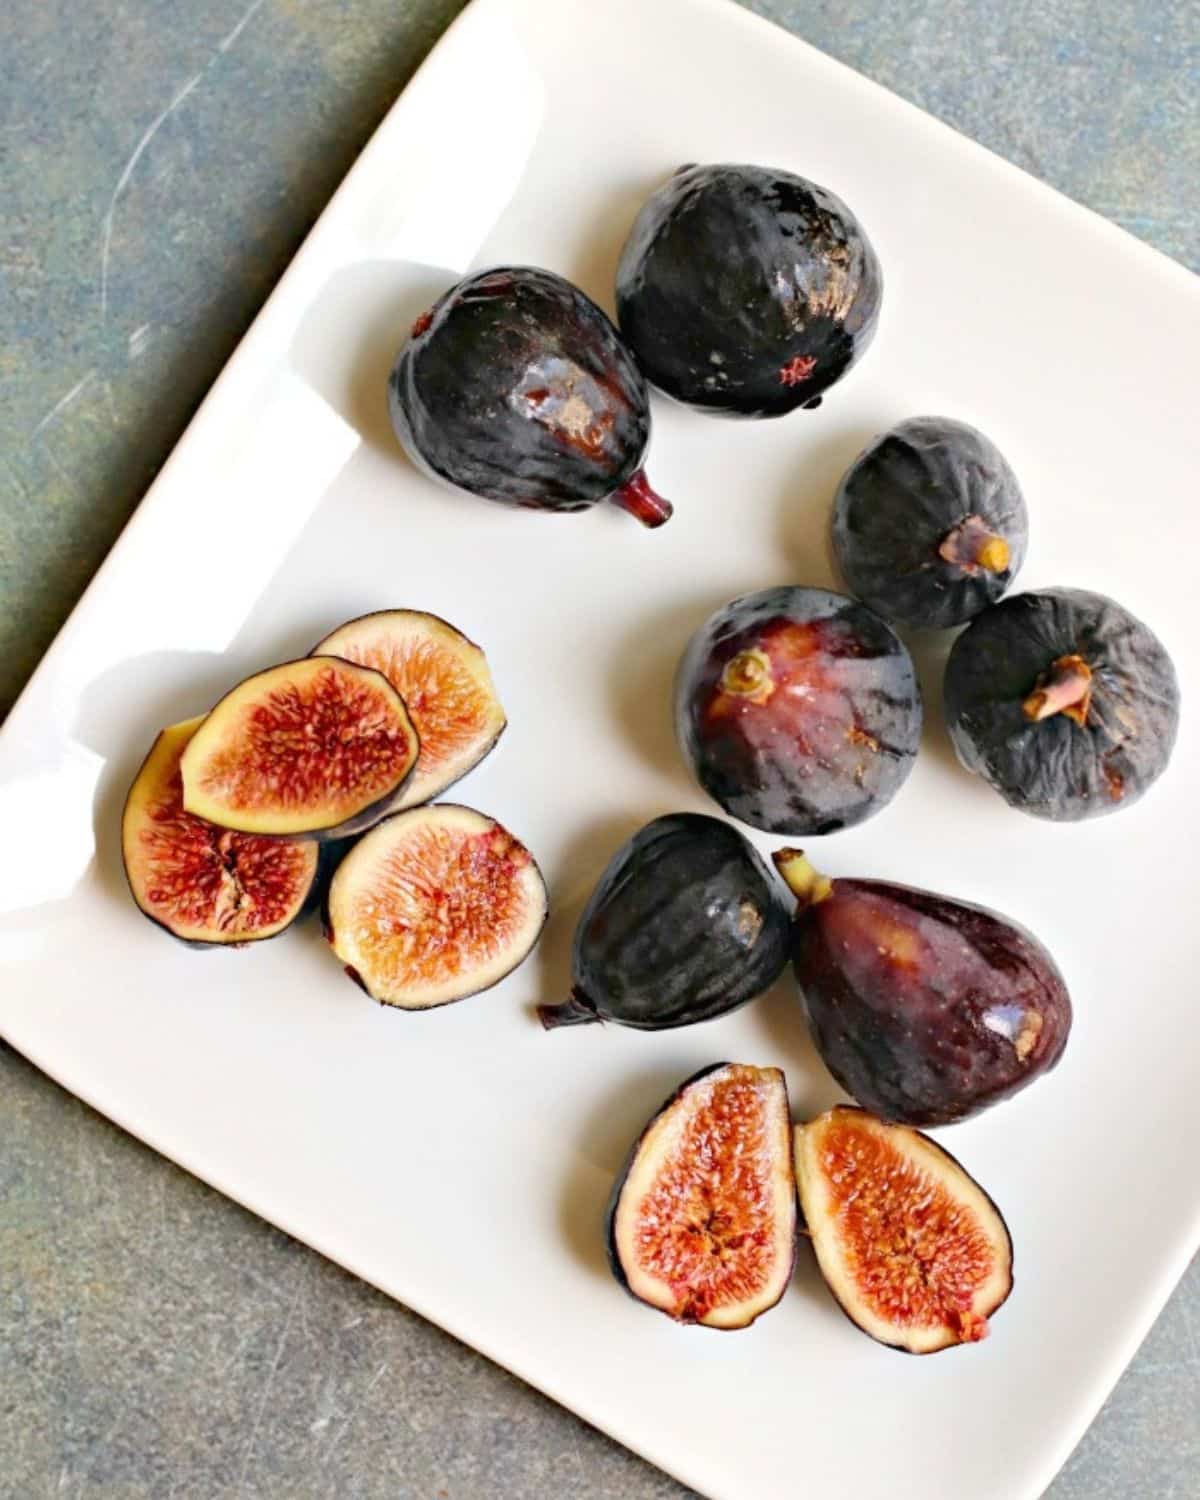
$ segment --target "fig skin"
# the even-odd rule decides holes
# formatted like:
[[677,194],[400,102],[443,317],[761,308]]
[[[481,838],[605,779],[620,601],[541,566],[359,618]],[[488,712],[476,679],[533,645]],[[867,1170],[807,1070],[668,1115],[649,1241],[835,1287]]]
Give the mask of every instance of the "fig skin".
[[612,858],[577,923],[572,956],[573,990],[568,1002],[538,1008],[546,1028],[608,1020],[641,1030],[664,1030],[706,1021],[734,1010],[769,988],[780,977],[787,962],[790,921],[774,880],[760,856],[735,828],[707,815],[683,813],[661,816],[639,830]]
[[608,316],[579,289],[548,270],[516,266],[479,271],[449,290],[417,323],[395,362],[388,384],[389,409],[396,436],[416,465],[433,478],[502,504],[555,512],[579,511],[609,498],[652,527],[667,521],[672,508],[649,488],[642,467],[651,430],[646,380]]
[[886,806],[912,770],[920,737],[923,706],[910,653],[884,620],[847,596],[816,588],[779,587],[740,597],[716,612],[693,637],[681,660],[675,682],[675,725],[680,746],[700,785],[728,814],[758,829],[787,836],[826,834],[860,823]]
[[[309,842],[264,839],[218,828],[184,811],[180,762],[182,753],[204,720],[202,716],[163,729],[155,740],[132,783],[123,809],[121,835],[123,869],[135,904],[150,921],[190,949],[239,948],[275,937],[313,912],[319,903],[323,868],[320,850]],[[274,901],[275,919],[262,921],[265,899]]]
[[1070,1032],[1073,1010],[1065,983],[1050,954],[1027,929],[985,908],[922,890],[871,880],[828,879],[817,874],[799,851],[781,849],[772,857],[798,901],[792,932],[792,965],[815,1046],[833,1077],[860,1105],[887,1121],[921,1127],[953,1124],[1013,1095],[1058,1064]]
[[[791,1126],[787,1112],[786,1079],[779,1069],[750,1069],[728,1062],[718,1062],[699,1070],[681,1084],[653,1115],[635,1141],[615,1181],[606,1210],[605,1244],[610,1268],[617,1283],[635,1300],[689,1326],[702,1326],[724,1332],[746,1328],[778,1304],[791,1281],[795,1261],[797,1208],[796,1185],[791,1159]],[[619,1220],[623,1194],[647,1151],[652,1149],[656,1128],[689,1108],[699,1086],[720,1074],[746,1071],[773,1076],[783,1095],[782,1120],[786,1127],[781,1133],[780,1148],[784,1154],[787,1185],[781,1204],[778,1191],[774,1198],[782,1220],[773,1237],[777,1261],[773,1274],[774,1284],[765,1301],[761,1294],[728,1320],[711,1321],[709,1316],[675,1312],[639,1294],[621,1255]],[[779,1165],[772,1164],[773,1176]]]
[[838,564],[850,592],[885,618],[911,628],[941,629],[964,623],[1005,594],[1024,560],[1028,536],[1027,510],[1015,475],[996,445],[970,425],[943,417],[914,417],[878,436],[857,458],[841,481],[833,504],[832,537]]
[[961,764],[990,783],[1013,808],[1053,821],[1077,821],[1118,811],[1135,803],[1166,769],[1178,731],[1180,692],[1174,666],[1164,645],[1145,624],[1109,597],[1078,589],[1056,588],[1014,595],[978,616],[954,643],[944,675],[946,725]]
[[[348,621],[321,640],[309,655],[334,655],[383,672],[404,702],[419,739],[418,759],[395,805],[397,811],[434,800],[463,778],[491,753],[508,724],[483,650],[449,622],[427,611],[399,609],[378,611]],[[446,723],[449,715],[456,716],[457,722]],[[432,677],[421,677],[423,667]]]
[[819,404],[822,394],[846,373],[871,343],[878,317],[884,279],[876,254],[855,216],[835,194],[794,174],[752,165],[722,164],[682,167],[642,206],[623,251],[617,273],[617,308],[620,327],[651,382],[673,398],[711,413],[741,417],[772,417]]
[[[1013,1246],[1008,1226],[995,1202],[954,1156],[928,1137],[906,1126],[888,1124],[852,1106],[837,1106],[794,1131],[795,1166],[801,1213],[823,1277],[847,1319],[875,1341],[904,1354],[923,1356],[986,1338],[989,1320],[1010,1297],[1013,1285]],[[819,1162],[820,1141],[831,1132],[848,1132],[881,1142],[890,1155],[915,1169],[916,1183],[893,1169],[879,1186],[881,1218],[878,1235],[869,1235],[846,1256],[840,1243],[852,1233],[848,1205],[830,1201],[840,1183],[830,1184]],[[952,1307],[940,1325],[893,1314],[890,1320],[853,1279],[859,1265],[876,1254],[893,1265],[915,1260],[897,1291],[902,1300],[911,1286],[962,1302],[943,1281],[968,1262],[975,1273],[969,1307]],[[870,1212],[869,1185],[858,1182],[856,1172],[849,1184],[861,1229]],[[897,1229],[893,1215],[903,1212],[906,1188],[911,1195],[914,1215]],[[942,1233],[930,1244],[931,1214],[943,1214]]]

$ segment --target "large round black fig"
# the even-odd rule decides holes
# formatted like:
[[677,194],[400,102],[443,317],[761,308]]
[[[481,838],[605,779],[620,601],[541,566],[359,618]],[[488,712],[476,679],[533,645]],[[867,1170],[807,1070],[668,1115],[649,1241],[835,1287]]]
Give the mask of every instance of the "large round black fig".
[[620,327],[651,381],[674,398],[709,411],[740,416],[776,416],[816,402],[863,353],[875,331],[882,291],[882,274],[874,250],[853,214],[833,193],[791,173],[741,164],[684,167],[650,198],[639,213],[622,254],[616,281]]
[[1179,714],[1179,690],[1173,664],[1164,646],[1146,625],[1108,597],[1082,590],[1057,588],[1013,596],[980,614],[954,643],[945,674],[945,719],[958,756],[966,768],[982,776],[1014,807],[1054,821],[1074,821],[1115,811],[1134,803],[1165,769],[1175,741]]
[[832,531],[835,554],[849,590],[882,616],[910,627],[940,629],[963,623],[1003,595],[1023,562],[1027,541],[1027,518],[1023,497],[1012,469],[992,441],[967,424],[941,417],[917,417],[901,423],[876,438],[855,461],[842,480],[834,502]]
[[701,814],[674,814],[657,818],[640,830],[615,854],[581,915],[574,939],[572,996],[563,1004],[541,1007],[540,1015],[547,1028],[609,1019],[638,1029],[661,1030],[708,1020],[731,1011],[764,991],[779,977],[787,961],[789,917],[766,866],[752,846],[732,826]]
[[389,379],[389,409],[396,434],[414,462],[426,472],[464,490],[508,505],[562,512],[581,510],[609,497],[651,527],[664,522],[672,508],[651,490],[641,469],[651,425],[645,380],[608,316],[575,286],[549,271],[512,266],[476,273],[452,288],[417,323],[399,355]]
[[910,654],[889,626],[869,609],[842,595],[815,588],[780,587],[745,596],[718,610],[693,637],[680,663],[675,690],[675,722],[680,745],[702,787],[731,815],[770,833],[797,835],[824,834],[859,823],[888,804],[914,764],[922,720],[921,699]]

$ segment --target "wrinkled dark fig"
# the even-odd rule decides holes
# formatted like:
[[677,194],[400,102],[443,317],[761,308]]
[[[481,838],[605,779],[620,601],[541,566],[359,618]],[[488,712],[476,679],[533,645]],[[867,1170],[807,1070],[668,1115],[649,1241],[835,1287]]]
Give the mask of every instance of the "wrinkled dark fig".
[[464,806],[435,804],[392,815],[357,842],[337,867],[325,903],[325,932],[330,945],[352,979],[376,1001],[405,1010],[425,1010],[462,999],[494,986],[522,963],[537,942],[548,913],[545,883],[529,851],[492,818]]
[[779,416],[801,406],[813,406],[864,352],[874,333],[882,294],[882,274],[875,252],[854,215],[833,193],[793,174],[745,164],[683,167],[643,205],[624,248],[617,274],[617,307],[621,329],[650,380],[669,395],[707,411],[747,417]]
[[247,679],[218,702],[188,744],[181,761],[185,809],[221,827],[268,836],[337,839],[367,828],[393,808],[418,761],[419,739],[402,700],[383,674],[332,656],[315,656],[273,667]]
[[276,936],[309,910],[318,879],[319,850],[314,843],[259,838],[216,827],[184,811],[180,758],[203,720],[196,718],[161,731],[128,792],[122,819],[122,855],[131,893],[144,915],[192,947],[234,947]]
[[417,322],[389,378],[389,405],[394,431],[410,456],[424,471],[459,488],[508,505],[559,512],[578,511],[610,498],[650,527],[668,520],[672,507],[650,489],[642,468],[651,425],[645,380],[608,316],[575,286],[549,271],[518,266],[477,272],[450,290]]
[[858,1108],[837,1107],[795,1130],[795,1167],[802,1214],[823,1276],[848,1318],[878,1342],[910,1354],[928,1354],[987,1337],[989,1321],[1012,1290],[1012,1246],[1007,1227],[994,1202],[951,1155],[917,1130],[884,1123]]
[[613,1274],[632,1296],[682,1323],[725,1329],[744,1328],[779,1302],[790,1280],[795,1250],[796,1192],[791,1155],[791,1131],[784,1075],[777,1069],[721,1062],[689,1079],[646,1126],[614,1188],[609,1210],[608,1247]]
[[1062,977],[1048,951],[1025,928],[983,908],[920,890],[876,881],[829,879],[817,874],[800,851],[780,850],[773,859],[798,902],[793,925],[792,962],[816,1047],[836,1081],[864,1107],[888,1120],[922,1127],[951,1124],[1009,1097],[1055,1066],[1065,1047],[1072,1021],[1071,1003]]
[[371,614],[346,623],[319,643],[312,655],[333,655],[381,672],[401,696],[419,737],[418,762],[396,805],[402,809],[432,800],[464,776],[492,750],[506,726],[506,716],[498,698],[484,651],[454,627],[435,615],[416,610],[389,610]]
[[946,628],[965,622],[1004,595],[1024,560],[1028,533],[1026,509],[1017,480],[1003,455],[989,439],[967,424],[942,417],[919,417],[904,421],[875,439],[855,461],[842,480],[834,501],[832,535],[837,561],[850,591],[883,617],[913,628]]
[[682,658],[675,685],[675,722],[680,745],[701,786],[731,815],[754,827],[778,834],[826,834],[858,823],[882,809],[896,793],[914,764],[921,728],[921,701],[913,664],[906,647],[879,616],[845,596],[815,588],[780,587],[745,596],[718,610],[692,639]]
[[538,1012],[546,1028],[605,1020],[645,1030],[661,1030],[708,1020],[737,1008],[768,988],[781,974],[787,962],[789,918],[768,868],[750,844],[731,825],[700,814],[674,814],[657,818],[640,830],[613,857],[581,915],[574,938],[572,996],[563,1004],[542,1006]]
[[945,719],[960,762],[990,783],[1015,808],[1054,821],[1075,821],[1116,811],[1137,801],[1168,765],[1178,729],[1180,694],[1173,664],[1164,646],[1146,625],[1108,597],[1082,590],[1058,588],[1012,596],[977,617],[953,644],[945,674]]

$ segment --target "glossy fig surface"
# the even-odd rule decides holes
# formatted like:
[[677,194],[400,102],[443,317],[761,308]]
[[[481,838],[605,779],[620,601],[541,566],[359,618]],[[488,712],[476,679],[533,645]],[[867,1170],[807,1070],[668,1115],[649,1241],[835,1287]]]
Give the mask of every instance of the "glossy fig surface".
[[1048,950],[1024,927],[982,907],[912,888],[871,880],[826,879],[796,850],[775,853],[775,863],[798,900],[792,935],[792,963],[816,1048],[837,1082],[863,1107],[887,1120],[921,1127],[951,1124],[1011,1096],[1054,1067],[1062,1055],[1071,1028],[1072,1008],[1066,985]]
[[824,834],[857,824],[882,809],[898,791],[915,761],[922,720],[920,692],[909,651],[885,622],[858,602],[822,589],[783,586],[744,596],[719,609],[692,638],[680,662],[675,685],[675,725],[681,748],[701,786],[731,815],[766,832],[789,835]]
[[728,1013],[763,992],[779,977],[787,963],[790,920],[767,865],[743,836],[726,822],[700,814],[673,814],[657,818],[638,831],[613,857],[584,909],[576,929],[572,957],[573,991],[566,1003],[539,1008],[546,1028],[605,1020],[649,1031],[688,1025]]
[[608,1223],[608,1250],[613,1273],[632,1296],[679,1322],[724,1329],[744,1328],[779,1302],[789,1282],[795,1258],[796,1191],[791,1154],[791,1131],[784,1075],[777,1069],[721,1062],[689,1079],[646,1126],[613,1190]]
[[617,307],[621,329],[650,380],[670,396],[707,411],[745,417],[777,416],[816,403],[865,351],[875,331],[882,294],[882,272],[873,247],[851,210],[832,192],[791,173],[751,165],[721,164],[683,167],[646,202],[635,221],[617,270]]
[[406,1010],[425,1010],[460,1000],[496,985],[524,961],[541,935],[548,909],[545,883],[530,851],[494,819],[467,807],[442,802],[391,815],[353,845],[337,867],[326,897],[324,920],[327,940],[348,974],[368,995],[384,1004]]
[[832,534],[837,561],[850,592],[885,618],[913,628],[941,629],[963,623],[1003,596],[1023,562],[1029,533],[1025,504],[1016,476],[995,443],[966,423],[942,417],[916,417],[903,422],[877,437],[854,462],[841,482],[834,500]]
[[399,609],[376,612],[350,621],[327,636],[314,648],[313,655],[333,655],[382,673],[402,699],[419,737],[419,753],[415,769],[398,797],[397,810],[433,800],[470,771],[492,750],[507,724],[484,651],[444,619],[424,611]]
[[610,498],[650,527],[663,523],[672,509],[649,488],[642,468],[650,431],[650,412],[645,379],[608,316],[578,288],[550,271],[525,267],[504,267],[474,273],[451,289],[419,320],[399,354],[388,382],[389,408],[396,436],[422,470],[465,491],[508,505],[558,512],[578,511]]
[[887,1124],[856,1108],[837,1107],[795,1130],[795,1166],[802,1214],[823,1276],[849,1319],[878,1342],[911,1354],[928,1354],[987,1337],[989,1321],[1012,1289],[1012,1244],[1008,1229],[994,1202],[951,1155],[923,1134],[903,1126]]
[[1077,821],[1130,807],[1166,769],[1176,740],[1180,708],[1179,686],[1170,654],[1150,628],[1112,599],[1086,590],[1057,588],[1011,596],[977,617],[953,644],[945,672],[945,719],[960,762],[991,784],[1012,807],[1054,821]]
[[122,820],[122,857],[131,893],[143,914],[175,937],[193,947],[235,947],[276,936],[311,908],[319,878],[320,853],[314,843],[262,838],[219,828],[184,810],[180,758],[204,719],[196,718],[161,731],[127,794]]

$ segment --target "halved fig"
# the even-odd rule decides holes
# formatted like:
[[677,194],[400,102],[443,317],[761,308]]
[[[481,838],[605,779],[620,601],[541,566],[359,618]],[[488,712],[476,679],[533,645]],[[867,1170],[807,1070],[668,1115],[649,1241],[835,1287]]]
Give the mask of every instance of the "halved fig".
[[544,881],[529,851],[494,819],[459,804],[439,804],[405,811],[387,819],[359,841],[338,866],[326,899],[326,938],[352,978],[376,1001],[407,1010],[424,1010],[459,1000],[497,984],[526,958],[538,939],[549,909]]
[[183,799],[186,810],[222,827],[266,836],[335,839],[366,829],[393,809],[418,760],[419,738],[401,697],[381,673],[327,654],[285,663],[245,679],[217,704],[190,741],[182,757]]
[[276,936],[309,909],[318,878],[319,850],[315,843],[260,838],[219,828],[184,811],[180,762],[182,754],[203,721],[198,717],[161,731],[127,794],[122,821],[122,851],[125,871],[134,900],[147,917],[180,940],[197,947],[235,947]]
[[611,1198],[607,1246],[614,1275],[633,1297],[679,1321],[723,1329],[744,1328],[779,1302],[790,1280],[795,1252],[796,1192],[791,1159],[790,1123],[784,1075],[779,1069],[720,1062],[688,1079],[649,1123],[632,1152]]
[[312,653],[337,656],[381,672],[401,696],[416,729],[421,747],[416,767],[396,807],[407,808],[432,800],[464,776],[491,751],[507,724],[483,650],[445,620],[424,611],[403,609],[375,612],[345,624],[321,641]]
[[795,1130],[795,1168],[801,1208],[822,1274],[849,1319],[876,1340],[906,1353],[925,1354],[985,1338],[989,1320],[1012,1290],[1012,1243],[1005,1223],[993,1201],[955,1159],[925,1135],[908,1127],[887,1124],[857,1107],[838,1106]]

